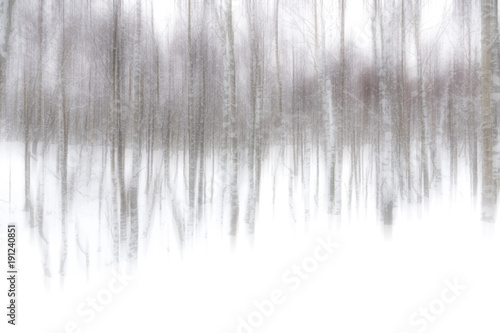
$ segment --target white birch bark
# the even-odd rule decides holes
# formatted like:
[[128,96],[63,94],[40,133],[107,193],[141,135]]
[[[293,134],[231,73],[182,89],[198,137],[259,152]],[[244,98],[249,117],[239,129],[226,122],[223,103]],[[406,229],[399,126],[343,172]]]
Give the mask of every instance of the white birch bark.
[[141,69],[141,34],[142,28],[141,5],[141,0],[137,0],[136,5],[136,25],[134,43],[134,62],[133,77],[134,87],[133,128],[132,147],[133,145],[132,171],[130,189],[130,227],[129,250],[128,257],[132,263],[137,261],[138,252],[139,230],[138,192],[139,180],[139,176],[141,165],[141,152],[142,148],[140,131],[142,126],[141,118],[143,102],[142,100]]
[[481,119],[482,141],[482,186],[481,209],[481,214],[483,222],[494,222],[496,214],[493,171],[492,150],[493,146],[491,102],[491,21],[493,5],[491,0],[482,0],[481,3],[481,65],[482,69],[481,76]]

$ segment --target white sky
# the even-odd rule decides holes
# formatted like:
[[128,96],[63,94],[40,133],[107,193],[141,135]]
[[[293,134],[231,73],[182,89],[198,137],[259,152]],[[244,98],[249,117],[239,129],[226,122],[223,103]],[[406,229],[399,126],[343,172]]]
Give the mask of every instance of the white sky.
[[[449,14],[451,4],[450,0],[428,0],[424,2],[422,16],[422,27],[424,31],[433,30],[438,30],[445,22],[444,17],[451,15]],[[352,33],[364,28],[370,19],[369,8],[362,3],[366,0],[347,0],[346,9],[346,17],[347,31]],[[147,4],[147,13],[150,14],[150,5],[154,5],[154,13],[156,22],[160,28],[171,24],[175,18],[179,9],[179,4],[183,1],[175,0],[149,0],[143,2]],[[242,0],[233,0],[233,9],[236,18],[234,23],[237,23],[238,12],[241,11]],[[274,6],[274,0],[262,0],[262,3],[268,2],[267,6],[271,11]],[[337,3],[333,2],[333,11],[336,11]],[[281,17],[280,20],[287,21],[287,17]],[[281,6],[287,2],[282,0]],[[288,8],[294,8],[290,5],[287,5]],[[325,1],[326,8],[328,1]],[[331,21],[336,18],[331,17]],[[283,9],[280,14],[283,15]]]

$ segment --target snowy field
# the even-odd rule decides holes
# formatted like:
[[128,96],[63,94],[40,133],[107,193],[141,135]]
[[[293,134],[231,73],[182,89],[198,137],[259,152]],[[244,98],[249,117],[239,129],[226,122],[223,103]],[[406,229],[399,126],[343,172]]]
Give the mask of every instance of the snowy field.
[[[141,242],[138,271],[113,273],[110,258],[110,240],[106,231],[105,207],[99,219],[98,178],[80,160],[74,146],[71,153],[75,188],[70,211],[70,243],[66,276],[63,284],[57,272],[59,247],[57,199],[54,164],[48,152],[45,163],[45,228],[48,244],[42,244],[35,228],[29,227],[24,210],[24,189],[23,146],[19,143],[4,143],[0,146],[1,162],[1,250],[6,252],[6,224],[17,224],[18,266],[18,324],[14,329],[2,321],[2,332],[127,332],[328,332],[498,332],[500,304],[500,242],[492,224],[483,226],[468,191],[467,176],[461,175],[455,197],[433,198],[426,211],[410,207],[399,207],[392,230],[387,230],[378,222],[375,209],[369,206],[354,215],[346,213],[339,221],[328,222],[321,209],[313,215],[307,231],[298,212],[296,223],[290,218],[286,174],[278,180],[276,210],[271,208],[272,179],[268,171],[263,172],[262,204],[257,220],[254,249],[249,248],[243,240],[235,252],[229,252],[224,241],[224,228],[210,226],[202,240],[180,259],[173,234],[168,199],[161,196],[163,214],[155,207],[148,235]],[[294,195],[296,211],[300,211],[300,195]],[[34,170],[32,175],[38,185],[41,170]],[[2,295],[8,288],[6,279],[2,279]],[[145,201],[140,209],[146,216]],[[100,163],[88,163],[98,169]],[[210,220],[210,207],[206,216]]]

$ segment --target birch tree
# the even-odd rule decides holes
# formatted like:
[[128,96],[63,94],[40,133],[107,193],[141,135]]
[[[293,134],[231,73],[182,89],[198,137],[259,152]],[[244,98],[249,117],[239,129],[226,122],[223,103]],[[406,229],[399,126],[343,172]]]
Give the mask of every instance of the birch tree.
[[251,71],[250,86],[251,126],[250,143],[248,153],[248,160],[249,184],[250,192],[248,196],[246,221],[249,235],[252,239],[255,231],[255,223],[256,213],[258,206],[260,184],[261,154],[260,141],[261,121],[261,117],[263,109],[263,86],[261,52],[262,43],[257,32],[256,23],[257,17],[255,1],[247,1],[247,13],[249,29],[249,36],[251,51],[250,67]]
[[59,46],[58,73],[57,79],[58,93],[58,104],[57,108],[58,112],[59,130],[59,156],[60,178],[61,215],[62,231],[62,247],[60,267],[60,272],[61,276],[65,276],[65,268],[68,248],[67,221],[68,189],[68,135],[69,115],[67,107],[67,80],[68,50],[65,16],[65,4],[63,1],[61,8],[61,23],[62,25]]
[[500,138],[499,131],[500,121],[499,117],[500,113],[500,47],[499,32],[498,9],[498,0],[492,0],[491,9],[492,14],[491,19],[492,39],[490,44],[491,50],[491,64],[492,68],[491,93],[492,141],[493,179],[494,193],[493,202],[496,203],[500,189]]
[[142,119],[143,109],[142,72],[141,67],[142,63],[141,58],[141,41],[142,25],[141,0],[136,0],[136,25],[134,41],[134,69],[134,76],[133,80],[134,84],[133,111],[133,135],[132,140],[133,150],[132,171],[130,189],[130,228],[129,251],[129,259],[133,262],[137,260],[139,235],[139,222],[138,199],[139,176],[141,165],[142,152],[141,135]]
[[189,181],[188,185],[189,199],[189,209],[186,232],[186,238],[189,242],[194,236],[194,222],[195,200],[195,195],[196,191],[195,187],[196,175],[196,156],[197,151],[196,146],[196,134],[197,126],[195,126],[195,121],[194,90],[194,49],[192,39],[192,9],[191,0],[188,0],[188,14],[187,33],[188,71],[188,80],[187,84],[188,90],[187,94],[188,118],[188,136],[189,148],[188,177]]
[[238,156],[237,116],[238,117],[236,101],[236,74],[235,61],[234,38],[232,12],[232,0],[226,0],[226,5],[225,9],[226,21],[227,41],[228,66],[226,67],[229,72],[229,100],[228,98],[230,112],[229,117],[230,121],[229,126],[229,132],[231,159],[230,182],[230,235],[232,239],[232,247],[234,248],[236,244],[236,239],[238,228],[239,206],[238,183],[238,168],[239,170]]
[[0,120],[2,119],[6,93],[5,91],[6,75],[6,68],[7,60],[9,56],[9,44],[12,28],[12,15],[14,0],[2,0],[0,3],[0,71],[0,96],[2,96],[2,100],[0,102]]
[[492,0],[482,0],[481,3],[481,93],[481,119],[482,141],[482,185],[481,214],[483,222],[494,222],[496,214],[495,191],[493,172],[493,136],[491,102],[491,42],[492,12],[494,8],[492,5]]
[[345,52],[345,14],[346,0],[339,0],[340,20],[340,76],[339,80],[340,94],[338,111],[336,125],[337,136],[336,149],[336,171],[334,176],[335,178],[335,214],[340,216],[342,205],[342,174],[343,166],[344,144],[344,129],[345,125],[344,114],[346,113],[345,86]]

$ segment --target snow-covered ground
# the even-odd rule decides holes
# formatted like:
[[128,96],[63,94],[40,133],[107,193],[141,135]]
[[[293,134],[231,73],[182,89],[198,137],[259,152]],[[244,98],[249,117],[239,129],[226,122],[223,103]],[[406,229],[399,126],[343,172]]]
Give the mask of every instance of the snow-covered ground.
[[[241,242],[235,253],[227,250],[224,232],[209,216],[218,215],[207,208],[207,238],[180,260],[171,225],[169,198],[163,198],[162,215],[157,202],[147,239],[142,240],[138,270],[112,273],[111,253],[105,206],[99,219],[98,176],[92,172],[100,168],[100,160],[82,164],[80,158],[88,161],[90,153],[83,150],[84,157],[70,150],[70,175],[76,184],[69,215],[70,241],[67,270],[63,286],[57,270],[60,250],[57,201],[56,164],[48,157],[45,162],[45,218],[48,246],[40,242],[36,228],[30,228],[24,210],[24,152],[20,143],[1,143],[0,148],[0,224],[1,250],[4,254],[4,272],[7,276],[6,226],[12,222],[17,224],[18,298],[17,324],[15,329],[6,323],[7,281],[4,277],[0,285],[4,312],[0,331],[15,332],[205,332],[229,333],[274,332],[500,332],[500,242],[493,225],[483,225],[469,193],[466,172],[461,175],[454,197],[433,197],[426,212],[417,207],[399,205],[393,230],[384,229],[378,221],[375,208],[368,206],[331,223],[321,209],[313,214],[306,234],[302,215],[302,194],[295,194],[296,223],[289,214],[287,174],[278,177],[276,203],[272,205],[272,173],[264,167],[262,196],[253,250]],[[38,185],[41,172],[33,163],[33,184]],[[43,261],[50,269],[50,277],[44,273]],[[87,268],[85,252],[91,259]]]

